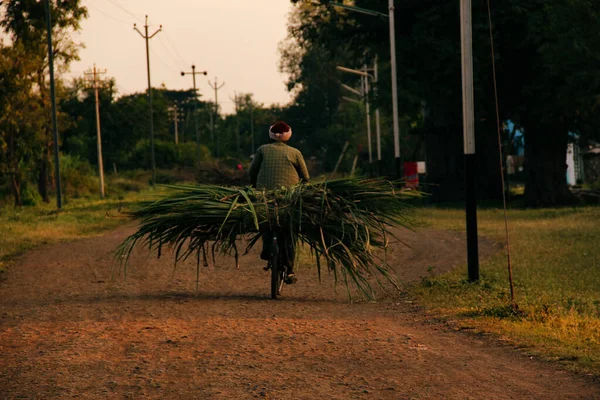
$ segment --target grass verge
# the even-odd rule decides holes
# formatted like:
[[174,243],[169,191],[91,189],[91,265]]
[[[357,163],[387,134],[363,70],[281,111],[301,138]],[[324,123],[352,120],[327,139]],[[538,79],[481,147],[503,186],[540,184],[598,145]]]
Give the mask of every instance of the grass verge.
[[[514,312],[510,304],[506,250],[480,262],[481,280],[477,285],[466,281],[466,266],[443,276],[426,278],[413,290],[422,304],[445,318],[458,320],[460,325],[498,334],[504,339],[526,349],[528,353],[550,360],[560,360],[567,368],[600,377],[600,253],[598,249],[600,242],[600,207],[584,207],[538,210],[509,210],[509,229],[516,300],[519,312]],[[419,211],[421,221],[432,228],[464,231],[464,211],[455,209],[427,208]],[[505,238],[503,213],[501,209],[485,209],[478,212],[479,233],[504,244]]]
[[86,198],[72,199],[58,212],[54,203],[44,204],[38,206],[17,208],[6,205],[0,207],[0,226],[2,226],[2,235],[0,235],[0,272],[6,268],[12,258],[30,249],[40,245],[54,243],[61,241],[93,236],[114,228],[127,222],[119,212],[130,205],[152,195],[156,192],[148,189],[140,192],[131,192],[118,197],[108,198],[103,200]]

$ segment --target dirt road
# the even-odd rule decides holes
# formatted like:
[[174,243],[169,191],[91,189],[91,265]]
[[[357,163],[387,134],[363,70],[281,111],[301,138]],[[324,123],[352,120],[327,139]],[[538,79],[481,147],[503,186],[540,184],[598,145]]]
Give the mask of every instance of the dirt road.
[[[284,297],[276,302],[269,299],[268,277],[255,253],[243,257],[239,272],[228,259],[201,270],[199,293],[195,291],[195,262],[179,265],[174,274],[171,260],[148,257],[143,251],[135,254],[125,282],[122,278],[111,280],[112,251],[133,229],[124,227],[106,236],[39,248],[17,259],[0,285],[0,399],[88,398],[93,399],[249,399],[253,398],[286,399],[600,399],[600,383],[559,370],[553,365],[532,359],[490,337],[455,332],[446,325],[434,322],[399,295],[385,296],[377,303],[349,304],[343,286],[335,293],[328,277],[320,285],[314,268],[299,269],[299,284],[285,287]],[[426,275],[429,265],[439,272],[464,262],[464,238],[452,232],[421,231],[402,235],[412,248],[397,246],[391,255],[401,277],[410,281]],[[490,254],[497,247],[483,240],[481,252]]]

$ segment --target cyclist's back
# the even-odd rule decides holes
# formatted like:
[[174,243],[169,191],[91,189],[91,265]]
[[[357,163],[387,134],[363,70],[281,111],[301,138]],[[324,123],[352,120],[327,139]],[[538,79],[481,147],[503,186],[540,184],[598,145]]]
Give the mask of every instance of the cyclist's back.
[[[250,177],[252,186],[260,189],[273,190],[284,187],[288,188],[302,181],[308,182],[309,176],[304,159],[300,151],[286,144],[292,135],[291,127],[282,121],[271,126],[269,130],[269,136],[274,142],[258,148],[249,170]],[[283,239],[287,257],[289,284],[295,281],[293,260],[295,255],[295,246],[286,228]],[[273,232],[263,231],[263,250],[260,258],[268,259],[268,248]]]
[[271,190],[278,189],[282,187],[290,187],[298,183],[302,180],[309,181],[309,176],[303,156],[299,150],[288,145],[283,141],[277,141],[262,146],[257,150],[249,171],[252,184],[257,188]]

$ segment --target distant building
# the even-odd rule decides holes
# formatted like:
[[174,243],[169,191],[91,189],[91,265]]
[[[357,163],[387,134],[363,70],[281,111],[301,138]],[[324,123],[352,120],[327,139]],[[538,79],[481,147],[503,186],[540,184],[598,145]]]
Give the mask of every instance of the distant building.
[[586,148],[581,149],[581,154],[583,169],[583,181],[586,183],[596,183],[600,182],[600,143],[595,142],[591,142]]
[[584,165],[581,150],[578,144],[574,143],[569,143],[567,148],[566,161],[567,167],[566,178],[568,186],[572,186],[583,183],[584,179]]

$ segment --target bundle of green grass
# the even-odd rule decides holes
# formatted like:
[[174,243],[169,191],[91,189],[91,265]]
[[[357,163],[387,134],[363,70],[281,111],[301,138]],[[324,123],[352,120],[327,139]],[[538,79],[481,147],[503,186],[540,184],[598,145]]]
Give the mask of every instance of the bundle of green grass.
[[205,259],[210,254],[220,253],[234,256],[238,262],[240,239],[245,238],[245,253],[256,244],[265,229],[287,229],[296,241],[309,248],[314,257],[320,279],[323,265],[332,273],[336,281],[353,284],[369,297],[373,295],[369,277],[384,278],[397,287],[397,283],[379,248],[385,250],[394,236],[390,230],[395,227],[412,227],[409,199],[419,195],[416,191],[399,189],[392,182],[381,179],[348,178],[327,181],[317,184],[302,184],[274,191],[206,185],[192,186],[166,186],[173,191],[157,200],[144,202],[129,215],[140,222],[138,230],[122,243],[116,254],[126,261],[134,248],[139,245],[158,251],[159,258],[165,245],[173,249],[176,263],[195,255],[199,269],[201,255]]

